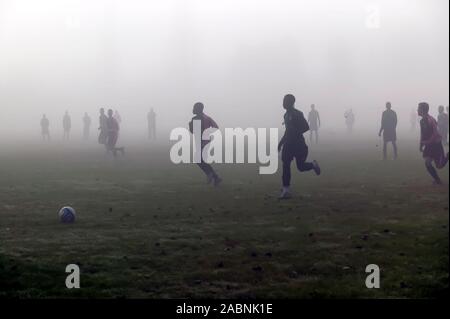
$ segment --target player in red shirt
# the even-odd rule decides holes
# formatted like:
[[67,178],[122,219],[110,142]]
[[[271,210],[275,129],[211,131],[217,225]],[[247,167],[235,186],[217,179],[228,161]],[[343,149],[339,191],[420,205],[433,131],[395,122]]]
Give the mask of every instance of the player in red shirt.
[[[201,120],[201,132],[202,136],[205,130],[209,128],[214,128],[218,129],[217,123],[210,117],[203,113],[204,107],[203,103],[198,103],[194,104],[193,110],[193,114],[195,115],[189,123],[190,132],[194,134],[193,128],[193,124],[194,120]],[[207,183],[209,184],[212,182],[214,186],[218,186],[222,181],[222,180],[217,174],[212,167],[212,166],[204,161],[203,155],[201,155],[201,161],[198,165],[202,171],[206,174],[207,178]],[[203,149],[207,146],[210,140],[205,140],[201,137],[201,151],[203,154]]]
[[438,132],[437,123],[433,117],[429,115],[429,103],[421,102],[418,107],[418,115],[423,118],[420,121],[421,136],[420,145],[420,150],[423,154],[423,158],[425,159],[425,165],[429,173],[433,178],[435,184],[440,185],[442,184],[441,180],[432,164],[434,161],[436,168],[441,169],[445,167],[449,159],[448,154],[444,155],[444,149],[442,143],[442,138]]

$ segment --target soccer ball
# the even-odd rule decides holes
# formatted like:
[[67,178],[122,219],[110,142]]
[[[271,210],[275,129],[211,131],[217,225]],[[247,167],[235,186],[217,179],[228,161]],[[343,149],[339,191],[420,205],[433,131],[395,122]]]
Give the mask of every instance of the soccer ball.
[[62,208],[61,208],[58,214],[61,223],[71,223],[75,222],[76,213],[74,209],[72,207],[66,206]]

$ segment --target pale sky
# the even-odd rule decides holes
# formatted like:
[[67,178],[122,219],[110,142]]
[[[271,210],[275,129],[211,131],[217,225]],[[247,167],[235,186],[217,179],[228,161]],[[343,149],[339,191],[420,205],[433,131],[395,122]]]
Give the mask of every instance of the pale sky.
[[124,121],[123,130],[130,132],[145,132],[145,115],[152,106],[158,115],[159,127],[166,129],[185,125],[191,116],[192,105],[198,101],[204,102],[208,113],[223,127],[279,127],[282,121],[281,101],[284,93],[296,94],[298,108],[307,113],[311,103],[315,103],[322,116],[324,128],[337,129],[344,127],[343,113],[346,108],[354,108],[360,127],[377,126],[385,101],[391,101],[403,123],[408,123],[410,110],[421,101],[428,101],[435,110],[439,104],[448,105],[449,69],[449,0],[149,0],[0,0],[0,104],[1,132],[15,134],[34,134],[39,131],[39,121],[42,114],[47,114],[55,131],[61,129],[61,121],[65,109],[71,114],[74,129],[80,129],[83,112],[90,112],[95,128],[99,107],[118,109]]

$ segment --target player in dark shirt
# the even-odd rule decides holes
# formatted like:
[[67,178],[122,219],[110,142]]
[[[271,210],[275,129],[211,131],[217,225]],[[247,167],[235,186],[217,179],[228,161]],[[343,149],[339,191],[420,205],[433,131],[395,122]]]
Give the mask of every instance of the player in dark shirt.
[[425,165],[429,173],[433,178],[435,184],[440,185],[442,184],[441,180],[432,164],[435,163],[436,168],[441,169],[445,167],[448,161],[448,153],[444,156],[444,149],[442,143],[442,138],[438,132],[437,123],[433,117],[429,115],[429,107],[428,103],[423,102],[418,105],[418,115],[422,118],[420,122],[421,135],[420,150],[423,154],[423,158],[425,159]]
[[[194,104],[193,110],[193,114],[195,115],[189,123],[190,132],[194,134],[194,121],[197,120],[201,121],[201,134],[202,136],[204,131],[210,128],[218,128],[217,123],[210,117],[203,113],[204,107],[203,103],[198,103]],[[200,137],[201,141],[201,147],[198,151],[200,152],[200,161],[201,161],[198,165],[202,171],[207,175],[207,184],[213,183],[214,186],[218,186],[222,181],[222,180],[214,170],[211,165],[206,162],[203,156],[203,149],[211,142]]]
[[438,111],[439,112],[437,120],[439,134],[440,134],[442,138],[445,145],[448,145],[447,134],[448,136],[449,126],[449,119],[448,115],[444,111],[444,106],[439,106]]
[[280,141],[277,150],[282,152],[283,172],[282,180],[283,186],[282,192],[279,198],[282,199],[286,199],[291,198],[290,188],[291,172],[291,161],[295,158],[298,170],[302,172],[314,170],[317,175],[320,175],[321,170],[317,161],[310,162],[306,162],[308,154],[308,148],[302,135],[309,130],[309,126],[303,115],[303,113],[295,108],[295,97],[289,94],[284,97],[283,106],[286,111],[284,118],[285,131],[284,135]]
[[119,136],[120,126],[116,118],[114,118],[113,111],[114,110],[109,109],[108,112],[108,116],[106,119],[107,136],[106,141],[106,145],[107,151],[112,153],[115,158],[117,155],[117,151],[120,151],[124,156],[125,152],[124,147],[118,147],[116,146]]
[[379,132],[379,136],[383,135],[383,159],[386,160],[387,156],[387,145],[390,141],[392,143],[394,152],[394,159],[397,159],[398,156],[396,140],[397,115],[395,111],[391,110],[392,106],[390,102],[386,102],[386,110],[382,113],[381,127]]
[[105,113],[104,108],[101,108],[100,111],[99,122],[99,126],[98,131],[99,129],[98,143],[106,146],[107,139],[108,137],[107,118],[106,114]]

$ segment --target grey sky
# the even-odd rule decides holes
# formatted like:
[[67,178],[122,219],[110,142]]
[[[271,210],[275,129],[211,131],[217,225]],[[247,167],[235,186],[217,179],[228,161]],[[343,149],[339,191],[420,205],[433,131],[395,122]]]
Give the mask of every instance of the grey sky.
[[13,134],[37,134],[42,113],[48,114],[53,130],[61,130],[63,112],[69,109],[74,129],[81,130],[81,118],[85,111],[90,113],[96,128],[98,107],[118,109],[124,121],[123,130],[136,133],[145,132],[146,114],[151,106],[158,113],[159,127],[166,129],[187,124],[195,101],[204,101],[207,112],[223,126],[279,127],[282,120],[281,100],[285,93],[296,94],[300,110],[308,111],[311,103],[316,104],[325,126],[331,129],[344,128],[343,111],[352,106],[362,129],[377,126],[385,101],[389,100],[401,115],[400,122],[407,126],[410,111],[421,100],[429,101],[435,110],[439,104],[448,105],[449,67],[449,0],[269,0],[85,0],[0,0],[0,105],[1,131]]

